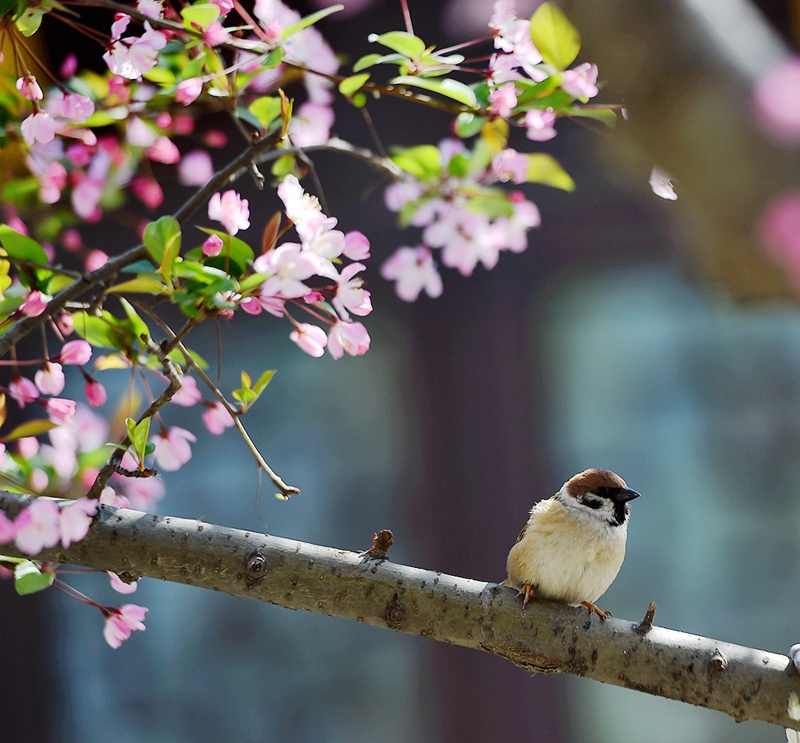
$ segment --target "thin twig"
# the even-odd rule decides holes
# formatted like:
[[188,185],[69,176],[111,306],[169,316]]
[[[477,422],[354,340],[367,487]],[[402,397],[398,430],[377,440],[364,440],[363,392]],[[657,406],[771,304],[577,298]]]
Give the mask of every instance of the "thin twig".
[[[137,424],[152,416],[169,402],[181,387],[181,373],[170,358],[165,347],[155,343],[150,337],[142,334],[141,339],[149,351],[158,357],[169,383],[159,396],[153,400],[146,410],[138,417]],[[106,463],[100,470],[87,494],[91,498],[99,498],[108,481],[113,474],[121,471],[121,460],[131,444],[130,437],[126,434],[116,447]],[[149,474],[155,474],[154,470]]]
[[239,411],[232,407],[217,386],[194,361],[180,339],[168,325],[156,315],[145,308],[143,308],[150,318],[170,336],[171,340],[165,343],[170,349],[177,348],[183,355],[187,365],[192,368],[229,413],[237,430],[254,457],[258,466],[269,476],[273,483],[280,490],[279,497],[286,499],[301,492],[299,488],[286,484],[282,479],[269,465],[261,454],[249,435],[241,421]]

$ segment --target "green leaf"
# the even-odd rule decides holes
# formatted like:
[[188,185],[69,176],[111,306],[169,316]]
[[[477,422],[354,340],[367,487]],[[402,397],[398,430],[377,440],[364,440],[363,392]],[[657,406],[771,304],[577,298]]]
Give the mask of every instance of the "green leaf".
[[615,110],[607,108],[584,107],[576,106],[567,112],[573,116],[583,117],[593,119],[599,121],[610,128],[614,128],[618,121],[617,114]]
[[149,416],[138,423],[133,418],[126,418],[125,422],[129,439],[137,456],[140,466],[143,466],[144,459],[147,454],[148,438],[151,419]]
[[[190,357],[194,364],[201,369],[208,369],[208,363],[197,353],[191,349],[187,349]],[[181,350],[177,348],[170,352],[169,357],[174,361],[184,367],[188,366],[184,355]]]
[[38,592],[50,587],[53,583],[55,578],[55,573],[43,573],[35,562],[28,560],[17,564],[14,571],[15,589],[19,595],[27,595]]
[[403,170],[420,179],[425,180],[439,175],[442,167],[440,154],[438,148],[433,145],[421,145],[399,150],[391,158],[395,164]]
[[165,282],[168,286],[171,282],[175,261],[180,252],[181,240],[181,231],[179,222],[171,216],[162,216],[157,220],[148,224],[145,229],[144,236],[144,243],[152,257],[161,265],[159,270]]
[[377,42],[409,58],[417,57],[425,51],[426,45],[422,39],[407,32],[401,31],[393,31],[379,35],[373,34],[368,37],[369,42]]
[[499,217],[510,217],[513,213],[513,208],[506,191],[494,190],[492,191],[487,191],[469,199],[466,204],[467,209],[474,213],[482,214],[490,219],[495,219]]
[[322,9],[303,18],[295,24],[287,28],[283,31],[282,38],[284,40],[301,30],[310,26],[329,15],[344,9],[344,5],[339,4],[327,7]]
[[211,23],[219,18],[220,9],[217,5],[211,4],[201,3],[185,7],[180,12],[184,26],[188,29],[199,28],[204,31]]
[[477,116],[471,113],[465,113],[458,114],[455,123],[455,132],[458,137],[465,139],[477,135],[481,130],[488,119],[484,117]]
[[263,129],[267,129],[271,123],[280,117],[281,111],[281,102],[279,98],[274,96],[262,96],[252,102],[247,109],[256,119],[258,123]]
[[369,73],[361,73],[346,78],[339,83],[339,90],[341,94],[350,99],[356,92],[360,90],[370,77]]
[[138,314],[132,305],[123,296],[119,300],[127,316],[127,321],[119,321],[119,324],[127,330],[139,341],[143,335],[150,337],[150,332],[148,327]]
[[263,373],[259,379],[253,387],[253,389],[259,396],[269,383],[274,376],[277,370],[268,370]]
[[45,419],[34,419],[21,424],[12,429],[9,433],[1,437],[0,440],[4,442],[10,442],[24,437],[35,436],[46,432],[57,426],[57,424]]
[[17,28],[24,37],[29,37],[37,32],[41,24],[42,19],[45,13],[41,8],[28,7],[21,15],[16,18],[14,22]]
[[166,286],[159,274],[150,274],[148,275],[142,275],[137,278],[122,282],[113,286],[106,291],[109,293],[137,293],[158,295],[171,293],[172,289]]
[[[232,236],[225,232],[208,228],[199,228],[204,232],[210,235],[216,235],[223,241],[223,246],[219,255],[212,257],[204,257],[201,250],[196,259],[203,260],[204,265],[212,267],[238,277],[242,276],[246,272],[248,263],[254,260],[254,252],[249,245],[238,237]],[[186,257],[195,258],[194,251]]]
[[394,85],[399,85],[417,87],[452,99],[467,106],[475,106],[478,101],[474,92],[468,85],[449,78],[425,78],[408,75],[401,75],[389,81]]
[[353,66],[353,71],[357,73],[364,69],[366,69],[378,63],[383,59],[383,55],[377,54],[369,54],[361,57]]
[[17,232],[5,224],[0,224],[0,241],[10,257],[25,260],[46,266],[49,262],[46,254],[42,246],[37,242],[31,238]]
[[98,315],[91,315],[83,311],[74,311],[72,314],[75,330],[78,334],[94,346],[113,348],[130,353],[141,343],[137,332],[141,327],[135,328],[131,322],[117,319],[109,312],[104,310]]
[[534,45],[541,54],[545,62],[560,71],[565,70],[575,59],[580,51],[581,43],[580,34],[557,5],[548,2],[539,6],[530,20],[530,35]]
[[528,154],[527,182],[539,183],[571,192],[575,190],[575,184],[573,180],[552,156],[542,153]]
[[242,388],[233,391],[233,395],[238,401],[242,403],[242,412],[244,412],[257,400],[275,374],[275,370],[268,370],[263,373],[254,386],[250,377],[244,370],[241,374]]

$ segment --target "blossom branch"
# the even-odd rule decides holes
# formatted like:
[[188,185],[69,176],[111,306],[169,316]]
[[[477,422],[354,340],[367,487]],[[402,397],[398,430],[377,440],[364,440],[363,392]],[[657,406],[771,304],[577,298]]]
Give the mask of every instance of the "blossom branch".
[[193,359],[181,340],[185,333],[176,334],[163,320],[146,308],[142,307],[149,317],[170,336],[169,347],[177,347],[183,355],[187,365],[193,369],[230,415],[234,425],[255,459],[257,464],[267,475],[279,490],[279,498],[286,499],[301,492],[298,487],[287,484],[268,464],[249,435],[241,421],[241,416],[237,410],[232,407],[221,391]]
[[[39,558],[115,572],[127,580],[149,577],[225,592],[297,610],[318,612],[496,654],[531,672],[572,674],[724,712],[738,721],[759,720],[799,730],[800,721],[790,716],[800,694],[800,677],[786,656],[653,626],[611,618],[605,621],[587,617],[584,609],[536,600],[523,612],[515,591],[498,585],[392,563],[381,554],[357,553],[184,519],[102,506],[85,540],[64,550],[58,547],[43,551]],[[13,516],[32,499],[0,491],[0,509]],[[12,556],[18,554],[10,544],[2,549]]]
[[[142,335],[141,339],[149,351],[157,356],[168,379],[169,383],[158,397],[154,399],[145,411],[139,417],[136,423],[140,423],[145,419],[151,417],[168,403],[181,387],[181,374],[168,355],[170,349],[168,344],[159,345],[146,335]],[[96,499],[100,497],[108,481],[113,474],[120,471],[122,458],[132,443],[127,433],[116,447],[106,463],[100,470],[88,492],[88,497]]]

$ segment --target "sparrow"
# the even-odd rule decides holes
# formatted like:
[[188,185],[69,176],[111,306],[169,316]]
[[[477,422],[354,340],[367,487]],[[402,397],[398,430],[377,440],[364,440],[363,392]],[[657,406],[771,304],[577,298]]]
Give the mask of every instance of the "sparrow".
[[594,603],[603,595],[615,578],[624,559],[630,510],[628,502],[638,497],[639,493],[630,489],[619,475],[605,469],[588,469],[567,480],[555,495],[534,505],[529,518],[507,558],[508,579],[502,584],[516,588],[523,597],[523,611],[533,596],[577,606],[581,604],[604,620],[612,613],[599,609]]

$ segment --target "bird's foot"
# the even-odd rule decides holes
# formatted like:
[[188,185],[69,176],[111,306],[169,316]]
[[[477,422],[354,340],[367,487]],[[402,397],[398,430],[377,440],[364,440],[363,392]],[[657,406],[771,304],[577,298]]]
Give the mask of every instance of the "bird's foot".
[[593,613],[597,614],[603,622],[608,616],[613,616],[611,612],[602,610],[592,602],[584,601],[580,604],[585,607],[589,610],[590,615]]
[[535,591],[535,587],[528,583],[524,583],[520,589],[518,595],[523,595],[523,613],[527,605],[533,596]]

